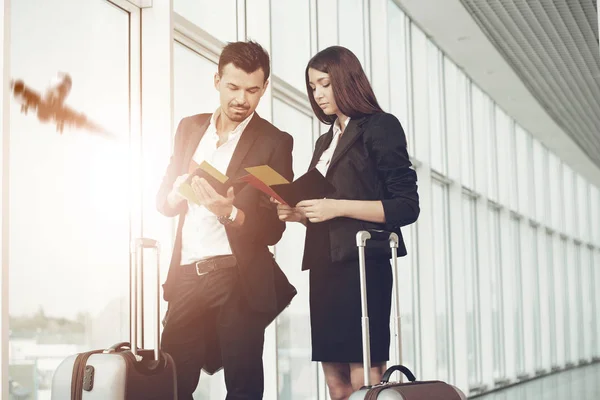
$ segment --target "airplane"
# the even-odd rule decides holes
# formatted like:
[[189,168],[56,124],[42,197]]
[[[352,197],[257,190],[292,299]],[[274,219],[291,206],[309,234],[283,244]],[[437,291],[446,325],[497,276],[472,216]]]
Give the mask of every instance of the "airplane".
[[61,72],[52,82],[50,86],[46,91],[43,96],[26,85],[23,80],[12,80],[10,84],[11,90],[15,98],[21,105],[21,112],[26,115],[30,109],[36,111],[38,119],[44,123],[53,120],[56,124],[57,130],[62,136],[65,125],[72,126],[78,129],[84,129],[106,138],[114,138],[113,134],[107,131],[99,125],[88,119],[86,115],[77,111],[63,103],[70,92],[72,87],[72,80],[69,74]]

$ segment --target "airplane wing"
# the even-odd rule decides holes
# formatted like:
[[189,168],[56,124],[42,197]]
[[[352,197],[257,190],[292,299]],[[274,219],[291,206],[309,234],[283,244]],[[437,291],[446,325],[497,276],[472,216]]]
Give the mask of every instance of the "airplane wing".
[[117,135],[115,135],[104,128],[100,125],[92,121],[83,113],[78,112],[67,106],[63,106],[56,112],[56,122],[61,132],[63,130],[60,128],[65,126],[65,125],[74,127],[77,129],[85,130],[93,134],[109,139],[115,139]]

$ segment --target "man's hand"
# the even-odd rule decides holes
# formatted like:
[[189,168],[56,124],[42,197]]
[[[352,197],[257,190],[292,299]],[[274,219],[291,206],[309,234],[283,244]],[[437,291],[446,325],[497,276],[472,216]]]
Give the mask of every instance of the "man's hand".
[[296,206],[306,217],[310,222],[315,223],[322,222],[341,216],[341,211],[339,201],[334,199],[316,199],[312,200],[307,200],[299,202]]
[[228,188],[227,197],[224,197],[217,193],[204,178],[195,176],[192,180],[191,186],[199,200],[201,205],[217,216],[229,216],[233,210],[234,192],[233,187]]
[[170,207],[175,208],[183,201],[186,200],[179,192],[179,188],[185,181],[188,178],[189,174],[185,174],[178,177],[175,181],[170,192],[167,197],[167,201]]

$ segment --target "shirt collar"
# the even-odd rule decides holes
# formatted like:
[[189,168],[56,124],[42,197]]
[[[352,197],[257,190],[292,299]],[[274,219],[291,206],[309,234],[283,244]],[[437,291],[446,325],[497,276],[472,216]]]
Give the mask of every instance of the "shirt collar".
[[[334,136],[337,135],[341,134],[343,133],[341,129],[340,124],[339,118],[337,118],[334,122],[333,128],[333,132]],[[346,129],[351,118],[349,117],[346,118],[344,130]]]
[[[229,139],[233,138],[240,135],[245,129],[256,112],[252,112],[249,116],[240,123],[234,130],[229,133]],[[211,126],[213,124],[215,136],[217,133],[217,121],[222,111],[220,107],[212,114],[211,120]]]

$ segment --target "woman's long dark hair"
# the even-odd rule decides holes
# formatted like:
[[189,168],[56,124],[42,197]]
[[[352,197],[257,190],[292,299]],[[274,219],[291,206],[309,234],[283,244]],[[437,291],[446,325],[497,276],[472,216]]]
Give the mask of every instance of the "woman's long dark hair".
[[326,115],[314,99],[313,91],[310,86],[308,72],[310,68],[329,74],[335,100],[338,108],[343,114],[353,119],[372,114],[383,112],[377,101],[376,97],[358,58],[347,48],[339,46],[331,46],[319,52],[309,61],[305,71],[305,77],[307,92],[313,111],[320,121],[326,124],[333,124],[337,117],[336,115]]

